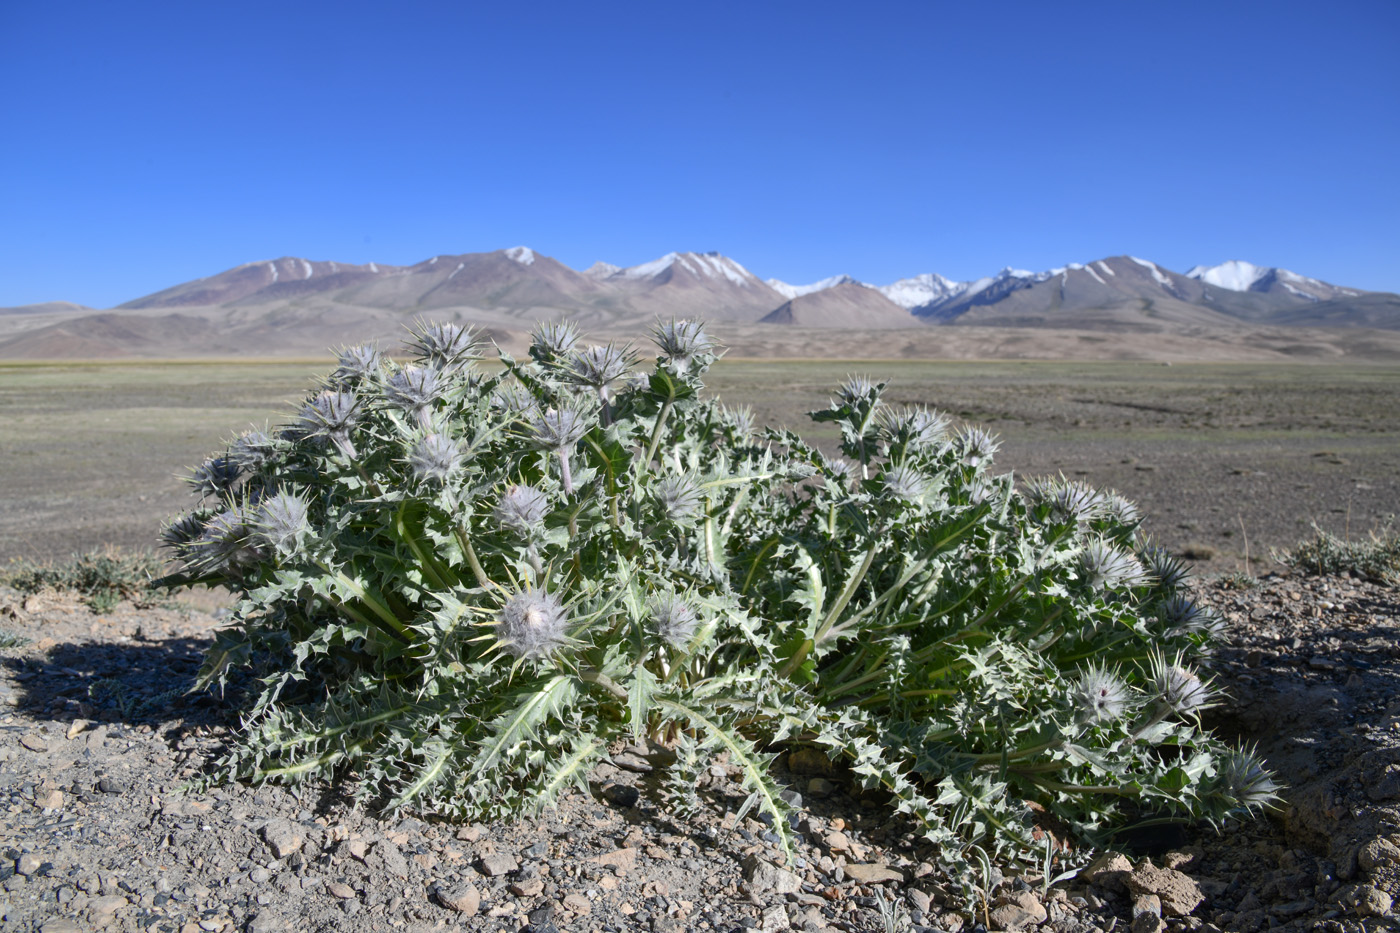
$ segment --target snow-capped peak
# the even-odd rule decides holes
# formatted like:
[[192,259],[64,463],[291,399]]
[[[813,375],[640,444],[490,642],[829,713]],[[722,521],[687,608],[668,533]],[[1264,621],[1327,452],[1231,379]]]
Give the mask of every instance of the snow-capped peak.
[[522,265],[532,265],[535,261],[536,255],[530,248],[523,246],[517,246],[503,251],[506,257]]
[[620,274],[626,278],[637,279],[651,278],[659,275],[677,265],[695,276],[703,278],[722,278],[742,287],[749,287],[758,280],[744,266],[717,252],[696,253],[692,252],[671,252],[656,260],[622,270]]
[[792,285],[777,279],[766,279],[766,284],[790,300],[802,296],[825,290],[843,284],[864,284],[848,275],[843,274],[826,278],[817,282],[806,285]]
[[621,267],[604,261],[597,261],[582,273],[586,276],[598,279],[605,279],[622,271]]
[[956,282],[935,273],[927,273],[900,280],[890,285],[881,286],[877,289],[894,303],[907,309],[925,306],[959,294],[966,289],[968,283]]
[[1237,292],[1249,291],[1259,281],[1269,275],[1272,269],[1265,267],[1259,267],[1241,260],[1232,260],[1215,266],[1208,267],[1200,265],[1195,266],[1187,272],[1186,276],[1222,288]]

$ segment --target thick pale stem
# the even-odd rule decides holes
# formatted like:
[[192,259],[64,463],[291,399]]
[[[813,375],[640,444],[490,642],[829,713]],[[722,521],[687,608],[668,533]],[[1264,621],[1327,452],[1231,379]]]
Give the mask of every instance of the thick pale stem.
[[471,544],[470,539],[463,528],[459,526],[455,529],[455,534],[480,588],[486,589],[491,586],[491,582],[485,573]]
[[667,399],[658,415],[648,446],[645,463],[649,465],[655,457],[657,452],[664,427],[668,419],[673,406],[673,399]]

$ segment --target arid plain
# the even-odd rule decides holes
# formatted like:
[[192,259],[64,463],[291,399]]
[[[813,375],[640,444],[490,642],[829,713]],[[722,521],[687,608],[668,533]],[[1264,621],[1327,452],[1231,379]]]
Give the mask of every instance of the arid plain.
[[[1222,362],[1166,365],[1154,362],[830,360],[722,360],[707,383],[727,403],[752,405],[757,425],[785,425],[830,448],[836,437],[806,418],[849,373],[889,382],[887,401],[930,405],[963,422],[982,424],[1001,436],[996,468],[1025,478],[1058,473],[1122,492],[1144,508],[1146,532],[1209,574],[1247,569],[1259,574],[1269,563],[1271,552],[1310,537],[1313,525],[1353,539],[1393,526],[1400,503],[1400,367],[1383,363]],[[247,425],[279,424],[331,366],[330,354],[318,360],[0,363],[0,564],[18,559],[51,560],[109,545],[138,550],[155,547],[161,522],[190,503],[179,474]]]

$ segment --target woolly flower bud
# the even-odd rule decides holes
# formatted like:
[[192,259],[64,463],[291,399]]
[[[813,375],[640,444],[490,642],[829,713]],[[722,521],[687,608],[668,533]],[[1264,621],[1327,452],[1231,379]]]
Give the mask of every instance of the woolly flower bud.
[[259,556],[255,539],[257,529],[250,523],[248,513],[241,507],[236,506],[212,517],[206,524],[199,538],[190,544],[188,552],[192,563],[206,569],[238,570],[242,565],[255,561]]
[[494,510],[494,516],[502,526],[526,535],[539,527],[548,513],[549,505],[546,495],[538,489],[529,485],[510,485],[502,494],[500,500]]
[[413,415],[420,424],[426,426],[432,406],[442,397],[443,389],[437,369],[409,366],[395,373],[384,388],[384,397],[392,404]]
[[1197,674],[1186,668],[1176,665],[1169,665],[1162,659],[1156,659],[1154,663],[1154,685],[1162,702],[1172,710],[1178,713],[1185,713],[1205,707],[1210,699],[1210,690]]
[[1189,578],[1190,572],[1185,564],[1162,547],[1150,545],[1139,550],[1139,557],[1144,566],[1145,572],[1159,588],[1168,591],[1176,589]]
[[459,467],[463,459],[463,452],[458,444],[446,436],[434,433],[426,435],[415,442],[408,455],[408,463],[414,475],[420,481],[443,485]]
[[415,352],[416,358],[439,370],[450,370],[457,369],[478,358],[479,337],[475,328],[450,323],[430,324],[419,320],[405,344],[406,348]]
[[1127,686],[1115,675],[1102,668],[1094,667],[1084,672],[1071,692],[1071,697],[1076,706],[1079,719],[1088,724],[1114,721],[1122,717],[1127,710],[1130,698]]
[[720,417],[725,425],[732,431],[736,439],[743,441],[748,440],[754,431],[755,418],[752,408],[745,405],[732,407],[720,406]]
[[530,441],[538,448],[555,452],[569,451],[578,443],[591,427],[591,420],[583,411],[573,408],[552,409],[537,411],[531,421],[529,428]]
[[334,383],[345,386],[353,386],[366,377],[378,372],[381,362],[381,357],[378,349],[370,344],[342,348],[338,354],[338,364],[331,377]]
[[894,498],[909,502],[917,502],[927,490],[928,482],[918,471],[905,465],[901,465],[886,471],[881,479],[885,492]]
[[990,459],[1000,445],[995,436],[981,428],[969,427],[962,430],[955,439],[955,444],[964,463],[969,466],[976,467]]
[[1106,589],[1137,585],[1144,582],[1146,576],[1142,567],[1134,556],[1101,539],[1095,539],[1088,543],[1080,555],[1080,565],[1088,582],[1096,589]]
[[240,477],[241,471],[237,463],[230,458],[218,457],[209,459],[192,470],[186,481],[198,496],[220,495],[230,490]]
[[253,429],[244,432],[237,437],[230,446],[228,458],[242,468],[253,470],[258,469],[272,459],[276,450],[276,444],[264,431]]
[[1054,524],[1085,524],[1102,514],[1107,500],[1103,493],[1082,482],[1047,479],[1032,482],[1026,489],[1026,498],[1038,505],[1048,506],[1048,521]]
[[493,408],[516,417],[527,417],[535,413],[538,407],[538,403],[532,394],[522,385],[516,382],[509,382],[501,385],[494,391],[491,397],[491,404]]
[[575,384],[590,387],[596,390],[604,401],[608,400],[610,387],[616,382],[626,376],[633,361],[633,353],[627,348],[610,343],[604,346],[592,346],[580,351],[576,351],[569,357],[569,369],[563,374],[566,380]]
[[1264,769],[1255,756],[1243,751],[1235,751],[1226,755],[1218,767],[1217,774],[1226,791],[1245,807],[1263,806],[1276,798],[1279,786],[1274,780],[1272,774]]
[[993,487],[979,476],[971,481],[967,487],[967,492],[969,499],[969,503],[973,505],[979,505],[986,501],[993,491]]
[[514,657],[530,659],[543,657],[567,642],[566,632],[567,612],[555,596],[543,590],[527,589],[512,596],[499,611],[495,630],[500,643]]
[[702,497],[701,490],[691,477],[667,477],[656,484],[652,491],[653,497],[667,518],[672,521],[678,521],[692,515],[699,508]]
[[847,486],[854,474],[854,467],[850,462],[842,458],[834,458],[826,461],[826,467],[831,476],[842,486]]
[[532,341],[529,353],[539,362],[546,362],[560,359],[572,352],[578,340],[578,333],[572,321],[541,322],[531,332]]
[[295,428],[302,436],[315,441],[331,441],[349,458],[353,459],[356,452],[349,435],[358,422],[362,413],[361,400],[352,392],[341,392],[328,390],[322,392],[304,406],[298,416]]
[[696,610],[679,596],[669,595],[650,600],[647,605],[649,622],[652,631],[660,641],[677,648],[686,646],[696,631],[699,620]]
[[687,369],[691,366],[694,358],[711,350],[713,346],[711,339],[704,331],[703,323],[695,320],[674,320],[658,324],[653,332],[653,339],[663,355],[680,368]]
[[299,496],[283,491],[259,504],[255,526],[257,538],[285,556],[296,553],[301,547],[309,530],[308,519],[308,504]]

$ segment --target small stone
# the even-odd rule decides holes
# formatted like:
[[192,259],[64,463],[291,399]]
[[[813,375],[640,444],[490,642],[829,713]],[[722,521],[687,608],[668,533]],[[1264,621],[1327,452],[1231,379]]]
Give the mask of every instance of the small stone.
[[54,918],[44,921],[40,929],[41,933],[85,933],[85,929],[75,921],[68,918]]
[[20,737],[20,743],[24,748],[37,753],[44,753],[48,751],[48,745],[44,738],[37,735],[28,734]]
[[761,915],[758,929],[764,933],[771,933],[771,931],[781,931],[790,929],[790,920],[785,907],[781,905],[775,905],[764,910]]
[[624,873],[635,866],[639,851],[633,847],[625,847],[593,857],[590,861],[602,867],[612,867],[619,872]]
[[1002,931],[1016,931],[1028,929],[1039,925],[1041,921],[1036,915],[1010,903],[990,909],[989,916],[991,921],[992,929]]
[[842,832],[838,831],[831,831],[824,835],[822,839],[823,843],[827,849],[833,852],[844,852],[849,850],[851,846],[851,842],[848,836]]
[[62,807],[64,802],[64,797],[61,791],[55,789],[44,793],[36,794],[35,799],[35,807],[42,809],[58,809]]
[[22,853],[16,861],[16,872],[20,875],[27,877],[31,876],[38,872],[42,865],[42,860],[38,855],[31,853]]
[[882,884],[894,882],[903,883],[904,877],[902,873],[883,864],[849,864],[843,867],[847,877],[860,884]]
[[602,794],[605,799],[618,806],[625,808],[629,808],[635,805],[639,799],[640,793],[636,787],[623,784],[611,783],[602,787]]
[[1085,869],[1080,874],[1078,878],[1109,890],[1121,891],[1123,887],[1123,880],[1132,869],[1132,865],[1129,859],[1121,853],[1108,852],[1099,856]]
[[494,853],[482,856],[478,859],[477,866],[482,874],[488,877],[499,877],[518,870],[519,866],[515,857],[511,855],[502,853]]
[[[1000,896],[993,901],[994,907],[1008,907],[1015,908],[1030,918],[1029,925],[1038,925],[1046,920],[1048,915],[1047,910],[1036,895],[1030,891],[1021,891]],[[1027,925],[1024,917],[1018,917],[1023,925]]]
[[262,910],[249,919],[246,929],[248,933],[279,933],[288,927],[286,920],[269,910]]
[[272,873],[267,867],[260,867],[252,870],[249,874],[249,879],[256,884],[264,884],[272,878]]
[[444,906],[466,916],[475,916],[480,906],[480,893],[472,884],[466,884],[449,888],[439,887],[434,892],[437,899]]
[[932,905],[932,899],[928,893],[913,887],[907,893],[907,898],[911,906],[917,910],[926,914],[928,913]]
[[1133,920],[1130,929],[1131,933],[1163,933],[1167,928],[1166,922],[1159,916],[1149,913],[1138,914]]
[[339,849],[339,854],[351,857],[359,861],[363,862],[367,853],[367,846],[363,839],[348,839],[341,842]]
[[782,895],[801,891],[802,879],[795,874],[755,855],[751,855],[743,862],[744,876],[749,882],[754,892],[761,894],[770,892]]
[[1368,872],[1372,872],[1396,862],[1400,862],[1400,848],[1384,838],[1375,838],[1364,845],[1357,853],[1358,864],[1361,869]]
[[1160,917],[1162,912],[1162,906],[1160,898],[1153,894],[1139,894],[1134,897],[1132,907],[1132,915],[1134,919],[1143,914],[1150,914],[1156,917]]
[[109,917],[115,914],[119,909],[128,905],[127,897],[119,895],[109,895],[96,898],[90,901],[88,906],[95,917]]
[[650,773],[654,767],[644,758],[638,755],[630,753],[621,753],[611,757],[612,763],[619,768],[636,773]]
[[305,837],[300,827],[287,819],[274,819],[264,826],[262,832],[263,838],[276,858],[282,859],[300,850],[305,841]]
[[825,798],[830,796],[837,791],[837,785],[829,779],[821,777],[816,777],[809,780],[807,784],[807,794],[815,798]]
[[571,893],[562,898],[562,904],[564,908],[579,916],[586,916],[590,914],[592,909],[592,904],[586,896],[578,893]]
[[344,900],[352,899],[356,897],[356,891],[349,885],[342,882],[332,882],[326,886],[328,893],[334,897]]
[[1204,849],[1197,846],[1188,846],[1168,852],[1162,859],[1164,867],[1181,871],[1185,871],[1204,857]]
[[119,780],[109,776],[105,776],[98,781],[97,788],[101,793],[114,795],[124,793],[126,789],[125,784]]
[[205,933],[217,933],[226,925],[224,920],[216,918],[202,920],[197,924],[197,928]]
[[1170,917],[1183,917],[1189,915],[1205,898],[1197,882],[1177,870],[1158,868],[1145,860],[1123,879],[1128,890],[1135,895],[1151,894],[1160,898],[1162,913]]
[[512,894],[518,897],[533,897],[542,893],[543,887],[543,880],[537,877],[510,883],[508,887]]

